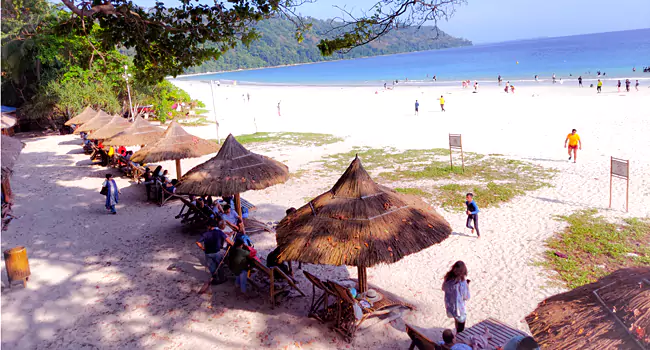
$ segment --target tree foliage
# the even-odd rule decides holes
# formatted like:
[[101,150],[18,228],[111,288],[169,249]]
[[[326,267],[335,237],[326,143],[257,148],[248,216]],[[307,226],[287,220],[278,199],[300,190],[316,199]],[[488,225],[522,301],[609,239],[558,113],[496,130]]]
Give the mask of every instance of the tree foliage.
[[[317,0],[229,0],[226,4],[217,2],[210,4],[189,0],[175,2],[159,0],[154,7],[146,9],[129,0],[109,0],[104,2],[81,0],[61,0],[72,13],[71,18],[61,24],[61,30],[78,35],[88,35],[93,22],[97,22],[103,30],[96,34],[105,50],[116,45],[135,49],[134,62],[138,79],[153,82],[162,80],[165,76],[182,74],[186,68],[196,66],[210,59],[217,59],[240,43],[247,45],[260,38],[259,31],[254,24],[264,19],[280,17],[290,20],[294,25],[294,38],[299,42],[309,35],[312,24],[297,12],[302,4]],[[328,56],[340,51],[345,51],[372,42],[396,29],[433,23],[450,17],[457,6],[466,0],[381,0],[369,9],[358,13],[341,8],[342,16],[335,21],[330,33],[334,35],[321,38],[317,46],[321,54]]]
[[381,38],[366,45],[356,48],[344,53],[335,53],[330,56],[323,56],[316,46],[320,41],[330,33],[333,27],[330,21],[319,20],[310,18],[312,29],[304,35],[303,41],[299,42],[294,39],[294,26],[290,21],[283,19],[275,19],[263,20],[256,25],[256,29],[260,34],[260,38],[248,46],[240,45],[224,54],[217,60],[210,60],[198,66],[186,69],[186,73],[200,73],[285,65],[341,59],[345,59],[408,52],[446,48],[471,45],[471,41],[453,37],[433,27],[424,27],[419,30],[415,28],[407,28],[389,33]]
[[[9,0],[2,3],[2,103],[19,107],[23,119],[29,119],[44,127],[56,128],[59,123],[78,113],[88,105],[113,113],[121,113],[128,110],[128,100],[124,66],[132,64],[132,60],[114,47],[104,48],[101,38],[103,30],[99,23],[88,23],[86,34],[61,32],[61,23],[70,22],[72,14],[44,0]],[[188,94],[165,81],[152,83],[131,79],[134,105],[153,104],[154,108],[168,109],[174,101],[168,101],[167,98],[178,98],[184,102],[191,102]]]

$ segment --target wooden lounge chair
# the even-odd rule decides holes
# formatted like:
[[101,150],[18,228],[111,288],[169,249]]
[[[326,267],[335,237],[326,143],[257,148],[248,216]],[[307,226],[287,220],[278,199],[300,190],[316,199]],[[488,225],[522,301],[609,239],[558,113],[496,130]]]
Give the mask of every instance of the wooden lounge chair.
[[[176,195],[177,198],[183,202],[183,205],[180,212],[175,218],[179,219],[180,217],[182,223],[193,224],[205,224],[210,218],[194,204],[192,203],[185,197],[180,195]],[[188,211],[184,212],[186,208]]]
[[416,348],[420,350],[441,350],[442,348],[433,341],[416,330],[411,326],[409,324],[405,324],[406,328],[406,332],[412,341],[409,347],[409,350],[413,350]]
[[528,334],[513,328],[502,322],[493,318],[488,318],[466,329],[455,337],[458,342],[463,342],[469,344],[470,342],[470,336],[482,336],[485,332],[485,328],[487,327],[490,333],[491,339],[488,339],[488,349],[495,349],[503,346],[511,339],[516,336],[528,336]]
[[[313,318],[323,323],[333,320],[334,316],[333,305],[328,304],[330,297],[337,298],[337,296],[335,292],[331,290],[317,277],[304,270],[303,272],[305,276],[312,284],[312,299],[308,317]],[[316,289],[322,290],[322,294],[316,299]]]
[[415,309],[412,305],[390,297],[386,294],[383,294],[383,299],[374,303],[371,308],[362,308],[363,314],[361,319],[357,320],[354,314],[353,307],[359,302],[351,296],[350,290],[335,282],[329,281],[325,284],[338,296],[337,307],[337,312],[335,330],[345,337],[346,341],[351,342],[362,323],[370,317],[382,315],[389,313],[393,308],[404,307],[411,309]]
[[[299,292],[302,296],[306,296],[295,283],[292,278],[288,276],[281,270],[277,267],[269,268],[259,261],[255,259],[249,259],[251,263],[251,276],[248,280],[255,288],[261,291],[263,289],[261,285],[252,278],[256,269],[262,275],[265,281],[268,279],[269,285],[269,291],[271,306],[273,309],[277,303],[276,296],[280,294],[287,294],[290,290],[292,288]],[[275,289],[275,281],[276,283],[275,274],[277,273],[289,284],[285,288]]]

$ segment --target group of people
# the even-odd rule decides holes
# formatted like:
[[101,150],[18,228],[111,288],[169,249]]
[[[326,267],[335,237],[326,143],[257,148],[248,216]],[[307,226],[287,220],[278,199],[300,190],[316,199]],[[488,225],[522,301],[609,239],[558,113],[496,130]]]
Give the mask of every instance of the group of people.
[[[626,79],[625,82],[625,86],[626,92],[630,92],[631,81],[628,79]],[[618,92],[621,92],[621,84],[622,86],[621,80],[618,80],[617,85]],[[638,91],[639,83],[639,82],[637,79],[635,85],[636,91]]]
[[[472,335],[468,337],[467,343],[457,342],[455,337],[465,330],[465,324],[467,320],[467,311],[466,304],[470,299],[470,284],[471,280],[467,279],[468,271],[466,264],[462,261],[457,261],[445,275],[442,287],[444,294],[445,309],[448,317],[454,319],[456,334],[450,329],[443,330],[442,339],[438,344],[442,349],[449,350],[467,350],[486,349],[491,337],[487,327],[482,335]],[[502,350],[538,350],[540,347],[533,337],[527,336],[515,336],[502,346]]]
[[[173,195],[176,191],[176,187],[178,184],[178,179],[171,179],[168,170],[164,169],[159,164],[152,173],[151,168],[145,167],[143,178],[147,196],[147,200],[157,200],[163,196],[164,194],[163,190]],[[152,198],[152,192],[154,195]]]
[[[210,284],[223,284],[227,279],[223,267],[225,262],[235,277],[235,285],[242,294],[246,294],[248,274],[251,267],[251,259],[260,260],[256,249],[244,229],[242,218],[231,208],[230,204],[220,205],[217,200],[212,203],[203,203],[200,208],[212,208],[212,215],[208,223],[208,230],[196,241],[197,246],[204,251],[206,264],[210,273]],[[276,267],[289,277],[293,274],[288,264],[279,261],[280,251],[277,247],[267,255],[266,266],[270,268]],[[209,199],[195,198],[197,206]],[[285,212],[288,216],[297,210],[291,207]],[[229,202],[230,198],[226,197],[224,201]]]

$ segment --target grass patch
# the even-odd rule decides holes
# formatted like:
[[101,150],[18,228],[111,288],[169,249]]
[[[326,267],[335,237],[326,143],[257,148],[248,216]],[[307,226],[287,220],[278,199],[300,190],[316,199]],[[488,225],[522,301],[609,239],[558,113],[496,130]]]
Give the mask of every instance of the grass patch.
[[191,119],[181,120],[177,121],[182,125],[185,126],[189,126],[193,127],[198,126],[203,126],[207,125],[214,124],[214,121],[208,120],[204,117],[199,117],[201,118]]
[[[407,182],[423,180],[453,182],[457,183],[433,187],[431,191],[436,199],[440,201],[442,206],[454,210],[463,210],[462,202],[467,192],[473,192],[477,201],[482,208],[496,206],[528,191],[532,191],[549,185],[549,181],[556,171],[522,161],[489,156],[473,153],[465,153],[465,171],[460,165],[459,154],[454,153],[454,168],[449,167],[449,149],[410,150],[400,151],[393,148],[378,149],[363,147],[358,147],[349,152],[331,155],[323,158],[323,173],[342,173],[356,154],[361,158],[364,166],[368,171],[378,173],[378,180]],[[420,196],[431,196],[430,192],[426,192]]]
[[305,174],[307,170],[305,169],[300,169],[298,170],[289,174],[290,178],[296,179],[301,177]]
[[428,192],[418,188],[401,188],[397,187],[399,188],[395,188],[395,191],[400,193],[412,195],[423,197],[431,196],[431,193]]
[[197,108],[198,109],[194,109],[195,114],[198,115],[203,115],[208,114],[209,110],[205,109]]
[[288,146],[301,146],[305,147],[314,146],[322,146],[327,144],[331,144],[343,141],[343,138],[338,137],[329,134],[309,133],[279,132],[257,132],[259,133],[241,135],[235,137],[241,144],[262,143],[276,143]]
[[[575,288],[594,281],[620,268],[650,265],[650,220],[634,218],[624,220],[622,224],[612,223],[597,215],[597,210],[583,210],[568,216],[562,216],[558,218],[570,224],[565,230],[547,241],[546,261],[542,264],[558,272],[559,278],[570,288]],[[555,252],[566,254],[568,258],[563,258],[556,256]]]

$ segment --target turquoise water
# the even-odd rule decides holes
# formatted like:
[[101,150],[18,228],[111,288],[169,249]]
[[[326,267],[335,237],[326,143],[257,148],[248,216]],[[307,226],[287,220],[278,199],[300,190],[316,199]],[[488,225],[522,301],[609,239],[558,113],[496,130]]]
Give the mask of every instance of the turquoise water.
[[[499,74],[507,81],[531,81],[536,74],[542,79],[548,79],[554,73],[560,78],[583,76],[586,80],[595,79],[598,70],[607,74],[606,78],[628,77],[633,78],[650,78],[650,73],[643,73],[642,67],[650,65],[650,29],[635,30],[552,38],[536,39],[479,45],[468,47],[320,63],[183,77],[182,80],[235,80],[242,83],[285,84],[375,84],[396,79],[403,83],[406,79],[413,84],[431,84],[432,77],[436,74],[438,82],[463,80],[494,81]],[[633,67],[637,68],[636,72],[632,72]]]

